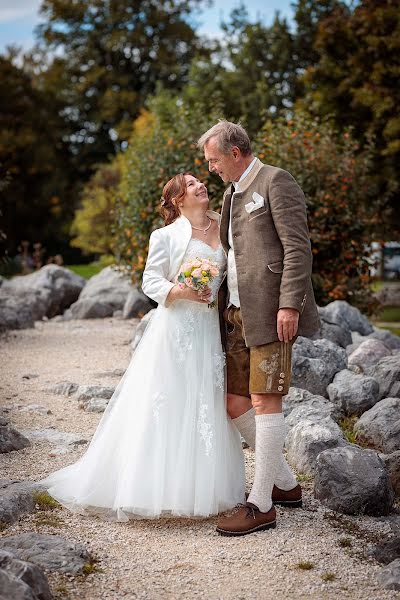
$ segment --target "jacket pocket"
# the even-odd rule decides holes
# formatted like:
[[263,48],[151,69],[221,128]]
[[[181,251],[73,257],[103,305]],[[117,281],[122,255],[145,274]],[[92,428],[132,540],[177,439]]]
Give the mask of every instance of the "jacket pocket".
[[259,216],[264,214],[266,213],[268,209],[267,204],[262,205],[260,208],[253,211],[248,215],[248,222],[252,221],[253,220]]
[[269,270],[274,273],[282,273],[283,271],[283,262],[281,261],[277,261],[267,265]]

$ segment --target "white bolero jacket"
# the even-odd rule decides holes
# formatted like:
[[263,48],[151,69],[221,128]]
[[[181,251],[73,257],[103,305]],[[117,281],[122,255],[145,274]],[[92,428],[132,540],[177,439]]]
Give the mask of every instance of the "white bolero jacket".
[[[149,242],[149,251],[142,281],[142,289],[145,294],[159,304],[165,305],[167,297],[170,291],[175,284],[175,278],[178,274],[188,245],[192,236],[192,230],[190,222],[185,216],[182,215],[169,225],[156,230],[152,232]],[[221,216],[213,211],[207,211],[207,216],[212,219],[219,221]]]

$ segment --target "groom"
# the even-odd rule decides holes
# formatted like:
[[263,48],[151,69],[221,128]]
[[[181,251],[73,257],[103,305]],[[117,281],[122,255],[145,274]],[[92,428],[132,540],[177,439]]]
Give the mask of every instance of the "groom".
[[203,149],[210,171],[218,174],[225,183],[231,182],[223,197],[220,230],[221,241],[228,257],[227,278],[219,293],[221,332],[227,359],[227,406],[229,414],[242,436],[255,451],[255,473],[254,482],[246,504],[231,516],[219,520],[217,530],[221,535],[238,536],[276,527],[276,514],[274,504],[297,507],[302,505],[301,489],[283,456],[285,433],[284,416],[282,412],[282,396],[288,393],[291,374],[291,357],[292,345],[297,335],[309,336],[319,329],[319,321],[311,281],[312,260],[304,195],[293,177],[286,171],[263,163],[253,155],[249,136],[240,125],[226,121],[221,121],[201,136],[197,145]]

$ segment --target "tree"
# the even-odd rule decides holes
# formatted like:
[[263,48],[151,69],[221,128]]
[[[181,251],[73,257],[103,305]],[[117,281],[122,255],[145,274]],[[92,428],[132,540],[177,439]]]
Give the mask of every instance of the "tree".
[[43,0],[40,13],[46,21],[39,29],[41,40],[51,52],[57,53],[57,57],[49,70],[48,76],[53,78],[55,73],[62,77],[65,106],[64,113],[71,126],[70,139],[79,155],[84,148],[85,161],[90,164],[102,162],[125,144],[130,134],[131,122],[138,114],[148,95],[154,93],[157,83],[168,89],[179,89],[186,79],[190,61],[200,45],[196,35],[187,18],[191,12],[202,0],[159,0],[77,0],[72,3],[68,0]]
[[79,248],[86,254],[97,253],[103,255],[113,255],[115,251],[115,240],[114,231],[116,196],[118,185],[120,181],[120,155],[115,158],[112,163],[101,165],[83,189],[81,196],[81,205],[76,212],[71,228],[71,234],[75,236],[71,241],[71,246]]
[[398,200],[400,193],[400,182],[398,171],[400,160],[400,116],[397,109],[400,104],[400,12],[397,0],[361,0],[351,12],[348,7],[338,6],[334,12],[319,22],[315,44],[318,60],[314,66],[308,68],[305,74],[306,96],[302,104],[317,115],[333,115],[338,126],[342,128],[352,125],[356,136],[363,146],[371,136],[375,145],[374,167],[380,195],[392,206],[391,216],[385,223],[392,227],[396,206],[397,212],[396,224],[400,225],[400,212]]
[[63,121],[59,114],[57,102],[52,94],[36,88],[34,79],[13,63],[15,53],[8,56],[0,56],[0,162],[3,172],[8,178],[8,185],[0,190],[1,209],[4,226],[3,249],[11,255],[15,254],[18,245],[22,239],[44,242],[51,252],[58,253],[66,249],[59,244],[59,231],[68,215],[68,208],[62,204],[61,198],[71,186],[72,177],[68,167],[69,153],[68,146],[62,139]]
[[272,26],[266,26],[260,21],[250,23],[246,8],[242,5],[232,11],[228,22],[222,24],[224,35],[224,42],[214,45],[211,60],[198,59],[193,62],[189,75],[189,81],[183,92],[184,98],[189,102],[202,103],[206,110],[211,110],[215,100],[222,105],[224,115],[233,120],[245,120],[249,133],[254,136],[268,116],[272,117],[286,112],[292,105],[297,96],[297,65],[295,55],[295,37],[290,31],[287,21],[276,14]]

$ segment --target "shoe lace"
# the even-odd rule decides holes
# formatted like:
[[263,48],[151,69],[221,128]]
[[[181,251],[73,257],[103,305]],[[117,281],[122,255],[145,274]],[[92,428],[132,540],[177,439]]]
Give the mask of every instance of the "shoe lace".
[[254,519],[256,519],[256,512],[258,509],[246,503],[238,503],[237,506],[238,508],[242,508],[242,507],[247,509],[246,516],[246,518],[251,516]]

